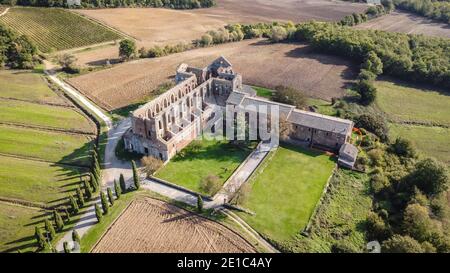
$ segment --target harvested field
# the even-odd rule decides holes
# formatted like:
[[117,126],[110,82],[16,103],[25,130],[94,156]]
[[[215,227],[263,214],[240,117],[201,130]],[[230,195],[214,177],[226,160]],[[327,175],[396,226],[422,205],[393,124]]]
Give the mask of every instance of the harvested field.
[[447,24],[441,23],[419,16],[403,12],[392,12],[391,14],[380,17],[361,24],[355,27],[362,29],[374,29],[387,31],[394,32],[400,32],[410,34],[424,34],[424,35],[441,37],[450,38],[450,28]]
[[[287,21],[299,22],[311,20],[336,21],[354,12],[360,13],[366,9],[368,5],[340,1],[318,0],[218,0],[217,6],[212,8],[189,10],[178,10],[147,8],[124,8],[87,10],[87,8],[75,11],[114,28],[136,39],[138,47],[147,46],[173,44],[180,42],[190,42],[201,37],[206,31],[217,29],[231,23],[245,23]],[[75,54],[79,58],[84,59],[84,64],[97,65],[108,59],[114,60],[118,58],[118,46],[111,46],[96,49],[90,54]]]
[[198,49],[154,59],[145,59],[126,63],[104,70],[69,79],[70,83],[94,101],[108,110],[116,109],[137,102],[150,95],[160,84],[169,80],[175,75],[176,67],[182,62],[197,66],[204,66],[222,54],[234,64],[234,69],[243,75],[243,81],[247,84],[272,88],[278,85],[287,85],[301,90],[309,96],[329,100],[333,97],[339,97],[343,95],[346,86],[355,74],[350,62],[337,57],[314,53],[310,47],[300,44],[270,44],[263,40],[246,40],[241,42],[225,44],[220,46]]
[[220,224],[204,218],[197,215],[164,202],[149,198],[141,198],[132,202],[124,212],[112,225],[106,233],[94,247],[92,252],[97,253],[137,253],[135,252],[144,253],[160,252],[167,253],[185,253],[189,252],[202,253],[250,253],[256,251],[250,244],[237,234]]
[[229,23],[244,23],[282,21],[290,20],[294,22],[300,22],[315,19],[315,20],[336,21],[349,14],[364,11],[366,5],[323,0],[279,0],[275,1],[269,0],[219,0],[216,7],[204,9],[186,10],[179,10],[144,8],[97,9],[91,10],[84,9],[76,11],[113,27],[135,38],[144,45],[155,44],[164,44],[182,41],[188,42],[197,38],[207,31],[221,27]]

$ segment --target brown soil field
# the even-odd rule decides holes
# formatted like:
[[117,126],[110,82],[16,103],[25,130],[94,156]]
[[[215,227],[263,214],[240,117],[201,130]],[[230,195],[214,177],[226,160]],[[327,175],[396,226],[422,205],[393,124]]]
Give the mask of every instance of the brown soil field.
[[[189,43],[193,40],[199,38],[208,31],[217,29],[231,23],[247,23],[281,21],[287,21],[300,22],[314,19],[324,21],[336,21],[353,12],[363,12],[368,5],[331,0],[218,0],[217,6],[212,8],[189,10],[179,10],[148,8],[81,9],[75,11],[116,29],[136,39],[138,48],[158,45],[175,44],[181,42]],[[117,45],[93,50],[95,54],[85,52],[75,54],[82,64],[93,65],[103,64],[106,59],[118,59]]]
[[411,14],[402,12],[392,12],[391,14],[387,15],[377,18],[356,26],[356,28],[363,29],[375,29],[393,32],[400,32],[410,34],[424,34],[424,35],[441,37],[450,38],[450,27],[446,24],[442,23],[438,23],[429,19]]
[[252,253],[256,251],[247,241],[231,230],[220,224],[197,215],[193,213],[161,201],[149,198],[143,198],[133,201],[129,206],[113,224],[94,247],[92,252],[97,253],[211,253]]
[[184,63],[202,68],[221,55],[229,59],[233,64],[235,71],[242,74],[244,83],[272,88],[278,85],[290,86],[302,91],[308,96],[328,100],[334,97],[341,97],[347,85],[355,76],[355,72],[350,62],[337,57],[314,53],[310,47],[302,44],[271,44],[263,40],[246,40],[241,42],[225,44],[213,47],[197,49],[154,59],[143,59],[117,65],[112,68],[90,73],[77,77],[69,79],[69,83],[107,110],[117,109],[138,102],[147,97],[161,84],[173,78],[178,65]]
[[84,9],[76,11],[82,14],[95,19],[115,28],[137,39],[140,44],[144,46],[155,44],[168,44],[182,41],[189,42],[199,37],[207,31],[221,27],[229,23],[241,23],[283,21],[290,20],[294,22],[300,22],[315,19],[315,20],[336,21],[353,12],[362,12],[368,6],[361,4],[356,4],[337,1],[319,0],[219,0],[217,6],[212,8],[189,10],[179,10],[148,8],[133,8],[99,9],[90,10]]

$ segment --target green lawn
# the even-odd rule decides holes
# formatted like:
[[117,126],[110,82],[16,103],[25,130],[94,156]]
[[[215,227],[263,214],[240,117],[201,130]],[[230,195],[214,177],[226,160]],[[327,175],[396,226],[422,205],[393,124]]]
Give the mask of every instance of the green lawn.
[[[237,148],[226,141],[206,140],[201,140],[201,148],[197,151],[187,153],[185,157],[176,156],[165,166],[161,170],[157,172],[156,176],[194,191],[207,194],[200,189],[200,181],[205,177],[211,174],[219,177],[223,184],[234,171],[245,159],[250,153],[252,149],[243,149]],[[185,148],[189,150],[191,145]]]
[[53,164],[53,163],[40,162],[29,160],[19,159],[8,157],[0,156],[0,196],[9,198],[25,200],[32,202],[48,203],[53,205],[59,203],[61,198],[67,197],[68,193],[75,190],[80,180],[79,174],[83,174],[83,169]]
[[434,91],[410,87],[387,81],[377,81],[375,85],[378,91],[376,103],[393,121],[411,121],[429,124],[440,124],[448,126],[450,125],[450,96]]
[[260,233],[279,243],[291,240],[305,228],[312,213],[323,192],[325,184],[330,176],[335,165],[335,159],[321,152],[288,146],[282,146],[269,155],[250,180],[252,189],[250,195],[242,206],[256,213],[254,217],[245,213],[240,214],[244,219],[248,223]]
[[40,126],[82,131],[85,132],[93,132],[93,126],[84,116],[70,108],[55,106],[44,105],[33,103],[20,101],[6,100],[0,100],[0,116],[2,122],[24,124],[36,126]]
[[0,98],[10,98],[24,100],[34,102],[38,102],[60,104],[67,104],[64,100],[48,87],[43,78],[42,74],[30,71],[14,70],[0,70]]
[[403,125],[397,124],[391,124],[390,129],[390,134],[394,137],[400,136],[409,139],[420,152],[427,156],[434,157],[438,159],[446,164],[450,166],[450,129],[446,128],[425,126]]
[[257,96],[264,97],[264,98],[271,99],[271,98],[273,94],[274,90],[269,89],[267,88],[255,86],[252,86],[253,89],[257,92]]
[[89,154],[91,146],[91,139],[83,135],[75,135],[30,129],[26,128],[12,127],[0,125],[0,153],[35,158],[55,162],[69,163],[88,166],[90,165],[90,158]]
[[47,53],[53,50],[61,50],[86,46],[109,41],[122,39],[121,35],[91,20],[63,9],[54,8],[18,7],[14,7],[5,15],[0,18],[0,23],[3,23],[21,34],[25,35],[36,44],[41,51]]

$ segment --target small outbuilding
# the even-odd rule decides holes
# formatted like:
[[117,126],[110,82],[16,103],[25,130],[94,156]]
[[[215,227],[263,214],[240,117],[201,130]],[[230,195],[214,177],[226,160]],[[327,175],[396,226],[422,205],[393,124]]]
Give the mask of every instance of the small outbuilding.
[[343,167],[351,169],[353,169],[355,163],[358,155],[358,148],[353,145],[349,143],[344,143],[341,147],[339,151],[339,155],[338,164]]

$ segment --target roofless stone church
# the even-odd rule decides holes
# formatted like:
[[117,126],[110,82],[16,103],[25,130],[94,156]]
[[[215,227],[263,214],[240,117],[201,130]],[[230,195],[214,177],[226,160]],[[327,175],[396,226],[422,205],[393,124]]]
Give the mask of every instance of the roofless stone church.
[[[252,88],[242,85],[242,76],[234,71],[231,63],[225,57],[220,57],[205,68],[199,68],[191,67],[186,64],[181,64],[176,71],[176,86],[139,108],[131,114],[132,126],[124,135],[125,149],[156,157],[167,161],[201,134],[203,129],[214,120],[217,111],[224,111],[227,106],[241,107],[245,109],[249,106],[266,107],[278,106],[281,123],[288,124],[289,130],[287,141],[301,145],[306,145],[336,152],[340,150],[348,152],[353,125],[352,121],[297,109],[293,106],[270,101],[256,96],[256,92]],[[351,167],[356,159],[356,155],[352,157],[346,153],[345,163]],[[216,122],[224,122],[222,119]],[[345,149],[341,149],[345,143]]]

